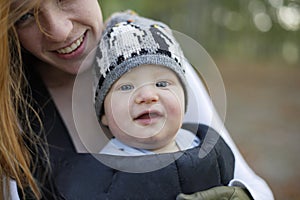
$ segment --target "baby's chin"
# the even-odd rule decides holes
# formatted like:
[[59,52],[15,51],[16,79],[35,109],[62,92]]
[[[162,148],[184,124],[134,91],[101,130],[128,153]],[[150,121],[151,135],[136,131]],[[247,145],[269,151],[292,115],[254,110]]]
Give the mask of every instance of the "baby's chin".
[[173,137],[163,138],[162,138],[158,136],[152,136],[154,137],[144,138],[140,138],[135,140],[134,143],[130,146],[136,147],[134,148],[145,149],[151,151],[155,151],[163,148],[169,144],[173,139]]

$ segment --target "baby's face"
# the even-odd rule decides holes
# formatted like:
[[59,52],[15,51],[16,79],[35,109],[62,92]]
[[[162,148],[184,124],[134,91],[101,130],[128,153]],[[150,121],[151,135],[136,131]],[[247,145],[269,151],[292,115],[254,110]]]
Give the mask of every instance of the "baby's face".
[[178,130],[181,126],[184,113],[184,92],[180,82],[175,73],[169,69],[165,67],[154,65],[144,65],[135,68],[121,77],[112,87],[106,97],[104,103],[104,107],[105,113],[102,117],[102,123],[108,126],[113,135],[118,139],[127,145],[139,148],[154,150],[158,149],[170,143],[174,138]]

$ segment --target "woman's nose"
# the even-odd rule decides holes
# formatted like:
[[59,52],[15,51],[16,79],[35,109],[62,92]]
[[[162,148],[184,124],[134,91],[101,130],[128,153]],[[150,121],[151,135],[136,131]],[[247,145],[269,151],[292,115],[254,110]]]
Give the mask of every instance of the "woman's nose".
[[158,102],[159,98],[159,95],[156,93],[154,88],[150,86],[146,87],[142,87],[140,88],[136,91],[135,103],[140,104],[144,103],[145,104],[149,104]]
[[73,23],[69,17],[68,13],[66,13],[57,6],[53,5],[43,11],[40,16],[40,22],[41,28],[45,35],[48,39],[57,42],[61,42],[66,41],[71,32],[73,28]]

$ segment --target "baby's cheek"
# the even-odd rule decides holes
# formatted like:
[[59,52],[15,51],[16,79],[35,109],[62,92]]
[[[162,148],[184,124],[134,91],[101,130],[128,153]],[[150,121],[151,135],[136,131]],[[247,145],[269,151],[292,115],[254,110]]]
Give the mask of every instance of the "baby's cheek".
[[166,109],[167,109],[169,114],[174,115],[180,115],[184,113],[184,99],[180,100],[180,97],[176,97],[176,98],[169,99],[166,103],[165,106],[166,104]]
[[174,121],[176,121],[177,124],[179,119],[180,121],[183,117],[184,113],[184,109],[180,107],[182,106],[179,104],[174,104],[172,105],[168,105],[168,109],[167,107],[168,113],[167,111],[168,115],[168,119]]

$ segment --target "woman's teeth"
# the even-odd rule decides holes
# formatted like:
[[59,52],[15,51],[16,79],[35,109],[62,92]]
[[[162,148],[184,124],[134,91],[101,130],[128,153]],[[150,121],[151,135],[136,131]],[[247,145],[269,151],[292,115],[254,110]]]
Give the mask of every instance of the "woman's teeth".
[[58,50],[56,51],[60,54],[67,54],[72,52],[78,48],[81,44],[83,40],[84,36],[81,36],[81,37],[69,46]]

